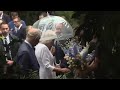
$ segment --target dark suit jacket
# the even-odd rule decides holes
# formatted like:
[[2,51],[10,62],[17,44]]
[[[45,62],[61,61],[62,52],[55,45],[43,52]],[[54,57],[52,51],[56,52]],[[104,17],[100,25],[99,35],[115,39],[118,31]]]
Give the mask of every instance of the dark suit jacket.
[[67,60],[64,59],[65,54],[64,53],[64,52],[60,46],[56,44],[55,43],[55,48],[56,50],[55,55],[56,59],[56,63],[59,64],[61,60],[61,62],[60,67],[63,68],[68,67]]
[[[14,25],[15,27],[13,20],[8,23],[8,24],[10,28],[10,30],[14,30],[15,29]],[[22,28],[26,28],[26,24],[25,21],[21,20],[22,26]]]
[[25,72],[25,73],[30,71],[31,70],[39,70],[39,65],[37,61],[37,58],[36,58],[34,49],[29,46],[26,42],[23,42],[18,51],[17,58],[17,64],[19,64],[21,69],[21,71]]
[[[10,42],[11,44],[8,46],[10,46],[9,50],[11,51],[12,60],[16,61],[16,58],[17,52],[19,48],[20,44],[19,39],[15,36],[11,34],[9,34]],[[5,53],[3,41],[4,40],[0,39],[0,59],[6,59],[4,57]],[[11,59],[9,54],[7,50],[7,58],[10,59]],[[13,43],[11,43],[11,42],[12,42]]]
[[13,30],[11,31],[13,35],[17,36],[19,39],[23,41],[26,37],[26,28],[21,27],[17,32],[17,34],[15,30]]
[[6,21],[4,22],[9,23],[11,21],[9,16],[8,15],[3,13],[3,18],[2,16],[3,21]]
[[[20,40],[21,41],[20,39],[19,41],[19,38],[12,34],[8,35],[10,36],[10,42],[12,42],[12,40],[14,44],[11,44],[10,47],[12,56],[14,60],[15,62],[16,60],[16,58],[18,50],[21,44]],[[14,40],[15,41],[13,41],[13,40]]]

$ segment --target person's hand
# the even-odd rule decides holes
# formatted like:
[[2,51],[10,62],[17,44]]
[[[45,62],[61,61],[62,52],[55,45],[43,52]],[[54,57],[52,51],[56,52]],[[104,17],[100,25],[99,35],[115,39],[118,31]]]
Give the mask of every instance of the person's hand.
[[56,64],[56,67],[59,68],[60,68],[60,64]]
[[56,67],[59,68],[60,68],[61,62],[61,60],[59,60],[59,64],[56,64]]
[[66,68],[61,68],[61,69],[63,73],[67,73],[70,72],[70,69]]
[[55,50],[56,51],[54,46],[52,46],[50,50],[53,55],[55,54]]
[[7,60],[7,65],[11,66],[12,64],[13,66],[14,61],[10,60]]

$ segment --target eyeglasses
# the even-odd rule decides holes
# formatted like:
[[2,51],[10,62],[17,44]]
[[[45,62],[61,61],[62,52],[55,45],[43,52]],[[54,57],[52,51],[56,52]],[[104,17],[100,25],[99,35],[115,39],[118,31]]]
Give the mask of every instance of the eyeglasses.
[[14,23],[18,22],[20,21],[14,21]]

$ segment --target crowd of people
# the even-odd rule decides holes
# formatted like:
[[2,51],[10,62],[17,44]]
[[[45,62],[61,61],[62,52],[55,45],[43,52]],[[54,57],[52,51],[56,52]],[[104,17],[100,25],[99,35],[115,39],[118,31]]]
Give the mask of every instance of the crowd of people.
[[[8,78],[13,78],[14,80],[14,73],[17,73],[18,76],[16,77],[20,79],[22,77],[27,78],[29,79],[31,74],[34,72],[36,73],[36,77],[33,78],[40,79],[55,79],[57,74],[66,73],[70,72],[67,62],[64,57],[65,55],[62,49],[57,43],[55,40],[56,38],[56,34],[60,33],[60,30],[56,30],[56,32],[54,32],[51,30],[47,30],[45,34],[44,33],[44,38],[41,37],[42,33],[39,29],[35,28],[36,27],[26,25],[25,21],[20,18],[17,12],[11,12],[11,18],[2,11],[0,11],[0,36],[0,74],[4,76],[4,77],[1,76],[1,78],[3,78],[7,79]],[[98,72],[97,68],[100,63],[100,50],[99,38],[97,34],[95,33],[92,40],[88,43],[90,44],[89,51],[90,53],[93,49],[94,50],[96,51],[94,60],[90,63],[85,71],[79,72],[82,73],[87,74],[92,71],[94,71]],[[86,45],[86,43],[83,36],[84,36],[84,31],[81,31],[79,36],[81,41],[85,43],[81,43],[82,46]],[[40,19],[47,16],[47,13],[43,12],[39,17],[39,19]],[[97,76],[97,75],[101,75],[96,73],[95,72],[96,76],[96,78],[100,78],[102,76]],[[14,70],[18,67],[16,66],[20,67],[18,69],[18,71]],[[5,62],[3,63],[4,60],[1,59],[5,59]],[[57,25],[60,26],[61,24]]]

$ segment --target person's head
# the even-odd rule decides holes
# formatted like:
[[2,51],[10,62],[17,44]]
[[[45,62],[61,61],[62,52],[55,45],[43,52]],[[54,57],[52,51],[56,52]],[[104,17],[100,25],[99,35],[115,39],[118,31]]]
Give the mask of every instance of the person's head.
[[62,31],[63,25],[63,23],[56,23],[55,27],[55,31],[57,35],[60,35]]
[[39,20],[47,16],[47,12],[42,12],[41,14],[40,12],[39,19]]
[[54,41],[57,37],[55,32],[51,30],[47,30],[46,32],[42,33],[42,35],[40,41],[42,43],[46,45],[49,49],[54,45]]
[[0,29],[2,33],[3,36],[7,36],[9,33],[9,27],[7,23],[6,22],[2,22],[0,25]]
[[55,15],[55,12],[53,11],[48,11],[46,12],[50,15]]
[[40,30],[35,28],[28,28],[28,33],[27,31],[26,39],[32,46],[36,46],[39,42],[41,35],[42,34]]
[[20,17],[17,17],[13,18],[13,21],[16,27],[19,27],[21,25],[21,21]]
[[43,15],[39,15],[39,20],[43,18],[45,17]]
[[11,12],[11,15],[12,19],[16,17],[18,17],[18,13],[16,12]]

